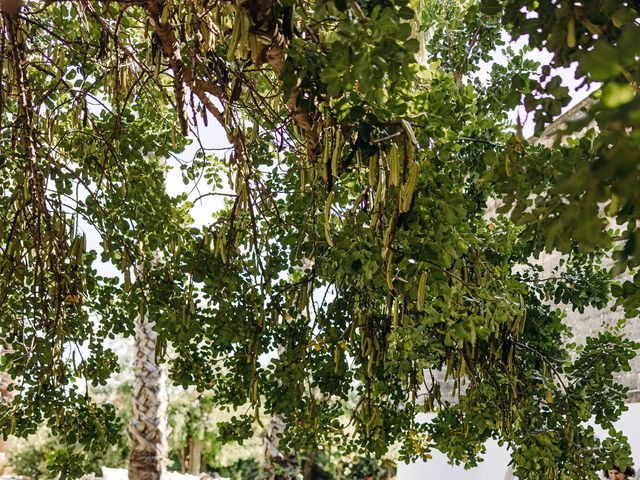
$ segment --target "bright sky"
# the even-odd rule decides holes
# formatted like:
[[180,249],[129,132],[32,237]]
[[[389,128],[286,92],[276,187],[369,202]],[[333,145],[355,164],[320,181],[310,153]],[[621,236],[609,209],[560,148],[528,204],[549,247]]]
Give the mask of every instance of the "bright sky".
[[[574,64],[571,68],[554,69],[551,76],[559,75],[562,80],[562,85],[568,87],[572,97],[570,103],[562,110],[562,114],[578,103],[599,87],[599,84],[593,84],[589,87],[578,88],[582,81],[575,78],[575,72],[578,64]],[[515,123],[518,117],[523,121],[523,136],[526,138],[532,137],[534,130],[534,125],[532,115],[528,117],[523,105],[510,113],[509,118]],[[483,80],[487,80],[493,63],[497,63],[505,66],[508,60],[501,50],[497,50],[495,55],[493,61],[484,65],[479,74],[479,78]],[[526,54],[526,58],[538,62],[541,66],[548,65],[554,55],[548,51],[534,50]],[[522,37],[516,41],[508,44],[515,52],[520,51],[527,43],[527,37]]]
[[[174,160],[168,164],[172,167],[166,179],[167,192],[172,195],[177,195],[188,192],[190,201],[195,202],[191,212],[195,226],[199,227],[209,224],[212,219],[212,213],[222,208],[225,196],[215,195],[210,195],[196,201],[201,196],[206,193],[229,193],[233,191],[228,187],[219,192],[212,192],[205,181],[185,185],[183,182],[179,162]],[[203,148],[209,153],[214,152],[219,155],[228,155],[230,146],[224,130],[213,118],[209,118],[209,126],[205,127],[200,118],[198,118],[197,132],[199,143],[194,133],[189,134],[193,142],[179,156],[179,160],[186,163],[190,163],[198,151]]]

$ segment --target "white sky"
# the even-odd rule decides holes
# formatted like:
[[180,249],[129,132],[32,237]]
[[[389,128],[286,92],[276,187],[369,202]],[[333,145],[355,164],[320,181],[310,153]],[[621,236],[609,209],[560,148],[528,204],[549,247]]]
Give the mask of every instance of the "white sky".
[[[228,186],[217,192],[212,192],[204,180],[197,183],[193,182],[187,185],[183,183],[179,162],[173,161],[168,164],[172,167],[168,174],[166,182],[167,192],[174,196],[185,193],[189,193],[188,200],[194,202],[191,212],[194,220],[194,225],[198,227],[209,224],[212,219],[212,213],[222,208],[225,196],[215,195],[208,196],[195,202],[196,199],[206,193],[231,193],[232,191]],[[199,117],[197,127],[200,144],[192,132],[190,136],[192,143],[178,157],[182,162],[190,163],[200,148],[209,149],[210,154],[213,150],[220,155],[228,154],[230,146],[224,130],[215,119],[209,117],[209,126],[206,128]]]
[[[571,102],[561,111],[563,113],[578,103],[599,87],[599,84],[592,84],[588,87],[578,88],[582,81],[575,78],[575,72],[578,65],[574,63],[571,68],[554,69],[551,73],[551,77],[557,75],[561,77],[562,81],[562,85],[568,87],[571,95]],[[524,138],[528,138],[532,136],[534,131],[533,115],[527,116],[524,106],[520,106],[509,114],[510,121],[516,123],[518,115],[523,123],[523,134]],[[506,66],[508,58],[504,56],[502,50],[498,50],[495,55],[492,61],[484,65],[478,75],[480,79],[484,81],[488,79],[491,68],[494,62]],[[548,65],[554,55],[547,51],[537,50],[533,50],[526,54],[526,58],[538,62],[541,66]],[[517,52],[527,45],[528,40],[527,37],[522,37],[516,41],[509,44],[512,49]]]

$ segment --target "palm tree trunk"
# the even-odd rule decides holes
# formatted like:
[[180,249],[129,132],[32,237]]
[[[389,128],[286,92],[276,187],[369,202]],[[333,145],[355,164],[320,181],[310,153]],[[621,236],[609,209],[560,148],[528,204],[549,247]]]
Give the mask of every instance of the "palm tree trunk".
[[146,313],[137,317],[136,322],[135,347],[133,415],[129,425],[129,434],[131,445],[128,470],[130,480],[159,480],[165,471],[168,453],[167,426],[167,409],[168,399],[166,387],[167,381],[166,369],[156,361],[156,352],[157,334],[153,329],[154,325]]

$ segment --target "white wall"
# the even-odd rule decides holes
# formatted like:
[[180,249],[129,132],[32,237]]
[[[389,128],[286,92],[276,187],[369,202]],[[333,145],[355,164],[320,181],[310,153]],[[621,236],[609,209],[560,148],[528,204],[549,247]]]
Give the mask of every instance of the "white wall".
[[[444,479],[467,480],[507,480],[511,478],[508,474],[509,469],[508,464],[510,460],[506,447],[499,447],[495,441],[491,440],[486,445],[487,451],[484,456],[484,461],[478,467],[468,470],[461,466],[454,466],[447,463],[447,459],[445,455],[437,451],[432,452],[433,458],[425,462],[419,461],[409,464],[398,463],[397,480],[437,480]],[[640,403],[628,404],[629,410],[622,415],[620,420],[615,424],[616,429],[620,430],[628,437],[636,467],[640,466]],[[606,432],[595,426],[596,435],[601,438],[606,438]],[[421,415],[420,421],[428,421],[434,415]]]

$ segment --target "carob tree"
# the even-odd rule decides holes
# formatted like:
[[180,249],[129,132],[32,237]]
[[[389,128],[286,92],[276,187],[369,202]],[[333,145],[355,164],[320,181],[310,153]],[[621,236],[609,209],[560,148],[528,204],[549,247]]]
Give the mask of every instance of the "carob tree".
[[[531,479],[582,476],[611,461],[628,462],[624,439],[616,435],[602,443],[584,422],[592,416],[607,428],[624,408],[626,390],[612,381],[612,373],[626,369],[638,346],[613,330],[600,333],[572,360],[563,342],[568,332],[560,312],[546,303],[549,294],[576,308],[607,305],[611,274],[599,265],[603,252],[619,245],[615,232],[593,234],[599,201],[619,199],[607,212],[628,225],[618,271],[636,268],[634,193],[635,92],[637,11],[618,2],[592,2],[587,6],[552,2],[480,1],[461,5],[401,0],[231,1],[49,1],[2,8],[0,135],[2,146],[1,339],[14,347],[4,360],[19,392],[0,418],[3,432],[26,435],[44,419],[70,443],[100,448],[116,433],[112,408],[91,403],[87,382],[105,382],[116,362],[102,340],[117,333],[132,334],[135,311],[149,312],[156,323],[159,355],[171,341],[173,381],[214,391],[221,404],[250,405],[254,411],[220,426],[224,437],[242,439],[260,422],[260,409],[283,417],[287,425],[279,446],[306,453],[323,444],[347,452],[383,454],[392,443],[401,442],[403,458],[428,457],[433,447],[473,466],[487,438],[496,437],[512,447],[519,473]],[[554,67],[577,60],[588,81],[605,81],[595,118],[620,120],[566,147],[549,150],[528,145],[519,126],[510,131],[506,113],[523,99],[529,108],[553,113],[567,98],[557,79],[543,84],[529,78],[536,66],[512,51],[507,66],[494,66],[487,83],[471,81],[481,65],[501,45],[504,32],[530,35],[530,44],[554,50]],[[198,141],[211,117],[224,128],[231,154],[216,159],[203,148],[184,173],[219,183],[222,169],[236,193],[212,224],[199,231],[188,229],[188,204],[165,193],[162,159],[181,151],[189,133]],[[542,278],[531,258],[555,246],[569,256],[568,267],[555,278]],[[121,280],[98,276],[96,255],[79,232],[83,226],[99,231],[103,258],[121,267]],[[77,473],[79,453],[58,452],[52,463],[66,475]],[[632,317],[637,305],[633,281],[613,289]],[[164,265],[132,280],[133,265],[148,264],[158,249],[165,253]],[[443,401],[437,371],[454,380],[457,402]],[[500,200],[511,218],[485,215],[489,199]],[[415,417],[421,409],[437,411],[435,422],[422,426]],[[599,62],[613,62],[615,68],[605,75]],[[555,17],[567,19],[567,31],[552,22]],[[612,167],[613,159],[625,158],[622,170]],[[539,113],[541,127],[550,118]],[[278,358],[264,360],[278,348]]]

